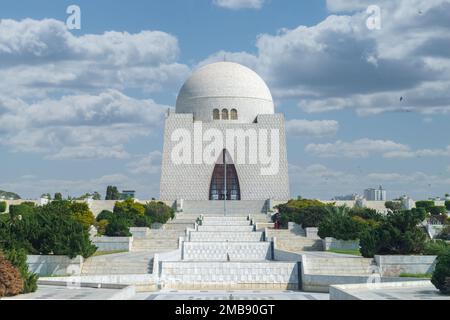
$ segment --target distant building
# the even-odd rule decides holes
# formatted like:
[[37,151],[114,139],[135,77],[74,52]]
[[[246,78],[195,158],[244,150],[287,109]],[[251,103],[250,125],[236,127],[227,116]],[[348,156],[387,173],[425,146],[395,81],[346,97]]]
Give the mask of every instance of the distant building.
[[387,199],[387,192],[381,186],[377,189],[371,188],[364,190],[364,198],[368,201],[386,201]]
[[356,200],[356,199],[358,195],[356,194],[350,194],[352,195],[336,196],[332,199],[334,200],[339,201],[352,201]]
[[122,192],[120,197],[122,201],[123,200],[130,199],[130,198],[133,199],[135,198],[135,195],[136,191],[132,190],[126,190],[122,191]]

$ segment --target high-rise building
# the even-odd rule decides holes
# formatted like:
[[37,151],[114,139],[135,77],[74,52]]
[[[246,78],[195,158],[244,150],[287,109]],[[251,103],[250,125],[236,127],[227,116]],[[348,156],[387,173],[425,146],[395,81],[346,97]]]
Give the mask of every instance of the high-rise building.
[[386,201],[387,199],[387,192],[381,186],[377,189],[371,188],[364,190],[364,198],[368,201]]

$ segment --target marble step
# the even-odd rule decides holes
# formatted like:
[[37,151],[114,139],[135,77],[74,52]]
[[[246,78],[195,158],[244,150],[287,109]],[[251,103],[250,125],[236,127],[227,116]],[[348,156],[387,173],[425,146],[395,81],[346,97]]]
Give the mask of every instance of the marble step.
[[225,225],[220,226],[216,226],[200,225],[202,226],[198,226],[198,231],[201,232],[205,231],[206,232],[228,232],[226,231],[233,232],[251,232],[254,230],[254,226],[223,226]]
[[262,241],[263,237],[262,232],[190,232],[189,237],[189,241],[194,242],[221,242],[219,241],[226,242],[257,242]]
[[271,243],[267,242],[183,242],[183,260],[188,261],[263,261],[272,259],[271,250]]
[[175,262],[163,261],[161,267],[161,276],[164,282],[165,288],[169,288],[181,290],[285,290],[298,290],[299,286],[299,279],[297,263],[293,262],[275,262],[271,261],[259,262],[189,262],[183,261]]

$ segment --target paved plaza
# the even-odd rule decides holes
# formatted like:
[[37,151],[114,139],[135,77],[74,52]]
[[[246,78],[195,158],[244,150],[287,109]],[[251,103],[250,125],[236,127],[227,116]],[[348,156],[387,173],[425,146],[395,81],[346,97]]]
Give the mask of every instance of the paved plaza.
[[[370,288],[363,286],[354,289],[350,288],[343,290],[347,295],[352,296],[352,299],[357,300],[450,300],[450,296],[441,295],[437,289],[430,283],[429,285],[411,286],[412,287],[404,286],[376,288],[377,287]],[[390,284],[387,283],[382,285],[388,286]]]
[[108,289],[86,288],[71,288],[63,286],[55,286],[39,285],[38,290],[33,293],[21,295],[9,298],[4,298],[1,300],[115,300],[117,296],[121,293],[121,289]]
[[242,300],[329,300],[329,294],[319,293],[312,293],[292,291],[177,291],[162,291],[154,293],[140,293],[136,295],[135,299],[142,300],[218,300],[222,301],[229,300],[229,301],[236,300],[244,301]]

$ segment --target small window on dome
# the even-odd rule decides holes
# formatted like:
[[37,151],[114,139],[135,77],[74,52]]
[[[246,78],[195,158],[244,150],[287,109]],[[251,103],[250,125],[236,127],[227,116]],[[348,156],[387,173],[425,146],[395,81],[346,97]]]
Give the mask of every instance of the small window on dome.
[[236,109],[232,109],[230,113],[231,120],[238,120],[238,113]]
[[227,109],[223,109],[222,112],[222,120],[229,120],[229,114]]
[[218,109],[214,109],[213,112],[213,120],[220,120],[220,110]]

